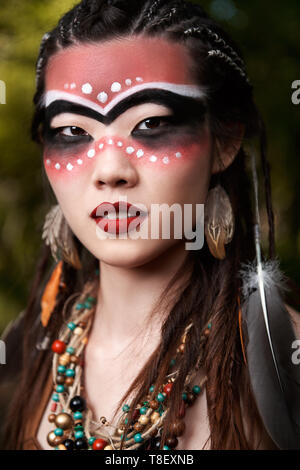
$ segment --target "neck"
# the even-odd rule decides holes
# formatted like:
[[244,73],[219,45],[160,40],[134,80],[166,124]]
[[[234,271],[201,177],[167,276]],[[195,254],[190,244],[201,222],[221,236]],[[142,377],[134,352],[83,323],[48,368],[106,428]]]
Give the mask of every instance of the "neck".
[[[169,282],[188,256],[183,244],[178,243],[158,258],[142,266],[132,268],[111,266],[101,261],[98,300],[91,336],[92,341],[104,350],[117,353],[123,350],[129,343],[133,342],[138,338],[139,343],[159,342],[161,326],[168,312],[162,305],[155,315],[151,315],[158,300]],[[178,281],[183,285],[184,279]],[[177,292],[180,286],[176,286]]]

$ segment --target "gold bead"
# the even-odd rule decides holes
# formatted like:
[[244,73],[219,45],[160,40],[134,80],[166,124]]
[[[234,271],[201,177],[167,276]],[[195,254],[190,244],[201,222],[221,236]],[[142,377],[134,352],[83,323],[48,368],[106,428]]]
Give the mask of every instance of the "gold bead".
[[140,422],[136,422],[134,425],[134,428],[136,432],[141,432],[143,430],[143,426]]
[[71,416],[69,414],[65,413],[61,413],[56,416],[55,423],[57,427],[65,430],[71,428],[73,424],[73,420]]
[[109,445],[105,447],[104,450],[113,450],[112,446]]
[[52,413],[52,415],[51,413],[48,417],[48,421],[51,423],[54,423],[56,418],[56,415]]
[[58,450],[67,450],[65,446],[63,444],[59,444],[61,445],[58,445]]
[[59,357],[59,361],[58,361],[60,365],[67,365],[70,361],[70,355],[69,353],[65,353]]
[[54,442],[57,436],[55,435],[54,431],[50,431],[52,432],[49,432],[47,436],[47,440],[48,444],[52,447],[55,447],[56,445],[56,443]]
[[154,411],[151,415],[151,421],[153,424],[157,422],[157,421],[160,417],[160,414],[159,413],[155,411],[155,413]]
[[78,336],[82,334],[83,333],[83,329],[79,327],[76,327],[73,332],[74,335],[78,335]]
[[184,344],[180,344],[179,348],[179,352],[182,353],[183,353],[185,349],[185,345]]
[[145,425],[147,425],[149,421],[149,418],[147,416],[143,415],[141,415],[138,420],[140,424]]

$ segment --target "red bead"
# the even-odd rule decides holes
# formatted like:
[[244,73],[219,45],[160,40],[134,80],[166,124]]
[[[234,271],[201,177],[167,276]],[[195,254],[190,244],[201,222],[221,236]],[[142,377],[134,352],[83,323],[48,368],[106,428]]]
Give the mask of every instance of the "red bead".
[[51,405],[51,412],[55,412],[57,408],[57,403],[53,402]]
[[173,384],[174,383],[169,383],[165,385],[163,389],[164,392],[168,395],[170,394]]
[[108,442],[100,438],[95,440],[92,446],[93,450],[103,450],[108,444]]
[[53,352],[59,354],[63,354],[65,352],[66,348],[66,343],[63,343],[65,342],[59,340],[55,340],[53,343],[51,348]]

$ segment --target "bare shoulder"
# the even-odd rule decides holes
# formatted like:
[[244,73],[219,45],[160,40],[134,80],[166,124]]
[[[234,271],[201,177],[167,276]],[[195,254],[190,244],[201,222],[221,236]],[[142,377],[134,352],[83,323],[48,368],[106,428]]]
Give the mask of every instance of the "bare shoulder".
[[285,306],[290,316],[297,338],[300,338],[300,313],[293,308],[287,304],[285,304]]

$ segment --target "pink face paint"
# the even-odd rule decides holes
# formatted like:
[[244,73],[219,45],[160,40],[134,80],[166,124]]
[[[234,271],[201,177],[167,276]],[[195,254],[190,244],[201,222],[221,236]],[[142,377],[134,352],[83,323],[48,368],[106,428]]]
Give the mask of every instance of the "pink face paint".
[[138,145],[131,139],[125,139],[121,137],[113,136],[109,137],[104,137],[93,143],[80,153],[61,156],[61,154],[53,152],[44,152],[44,162],[47,172],[52,175],[61,174],[77,174],[79,170],[84,169],[99,157],[101,157],[101,153],[108,151],[117,151],[123,154],[125,158],[129,159],[135,164],[149,165],[149,167],[154,167],[166,168],[170,165],[174,164],[178,165],[181,161],[191,159],[197,157],[201,148],[200,143],[192,142],[183,146],[174,146],[170,145],[167,147],[156,151],[152,151],[144,145]]
[[191,62],[183,45],[170,42],[160,38],[147,38],[142,36],[125,39],[121,41],[109,41],[109,43],[73,46],[59,52],[52,57],[47,65],[45,106],[57,99],[68,99],[89,106],[105,115],[119,102],[131,94],[149,87],[149,82],[162,89],[171,89],[176,92],[196,97],[203,97],[206,93],[196,85],[191,73]]
[[[130,96],[147,89],[168,91],[184,97],[193,98],[203,98],[206,92],[195,84],[190,69],[190,60],[184,47],[159,38],[148,38],[140,37],[94,45],[83,45],[71,47],[57,53],[50,60],[47,67],[44,101],[46,108],[60,99],[83,106],[91,112],[95,111],[105,119]],[[142,143],[142,139],[121,136],[103,137],[96,142],[81,143],[75,147],[67,144],[60,147],[53,145],[45,146],[44,157],[45,168],[49,175],[75,175],[89,166],[107,149],[119,152],[136,164],[146,164],[152,167],[167,168],[175,164],[197,156],[200,150],[199,137],[185,132],[177,133],[160,140],[161,144]],[[186,112],[186,120],[190,113]]]

